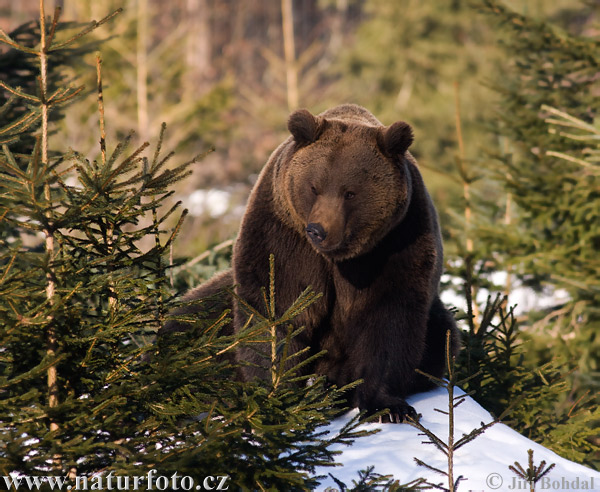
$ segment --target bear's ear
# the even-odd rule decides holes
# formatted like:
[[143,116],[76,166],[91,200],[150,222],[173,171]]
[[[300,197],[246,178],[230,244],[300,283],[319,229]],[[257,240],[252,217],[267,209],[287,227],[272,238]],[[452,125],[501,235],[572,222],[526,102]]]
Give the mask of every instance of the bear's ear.
[[288,120],[288,128],[297,144],[302,146],[310,144],[316,141],[319,137],[322,131],[323,125],[322,119],[314,116],[306,109],[300,109],[291,114]]
[[385,154],[391,157],[404,154],[413,142],[413,133],[412,129],[408,123],[400,121],[394,123],[386,129],[384,129],[380,139],[380,147]]

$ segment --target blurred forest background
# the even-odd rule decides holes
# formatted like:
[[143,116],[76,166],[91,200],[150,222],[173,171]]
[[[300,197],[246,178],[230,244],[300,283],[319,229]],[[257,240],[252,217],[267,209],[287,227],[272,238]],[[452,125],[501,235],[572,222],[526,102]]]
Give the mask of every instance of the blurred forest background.
[[[186,158],[215,148],[197,167],[178,197],[191,210],[191,218],[176,245],[176,255],[191,256],[234,236],[252,183],[274,148],[286,137],[286,119],[291,110],[303,106],[317,113],[337,104],[353,101],[370,109],[385,125],[403,118],[415,128],[416,142],[412,149],[426,173],[426,180],[442,216],[459,207],[463,195],[462,184],[456,180],[456,156],[477,164],[499,139],[488,128],[500,96],[492,88],[511,62],[499,45],[502,35],[472,1],[307,0],[252,2],[229,0],[177,0],[167,3],[150,0],[61,0],[53,3],[63,8],[63,20],[98,19],[120,7],[125,7],[118,23],[109,23],[97,37],[104,39],[103,50],[108,138],[125,136],[133,127],[140,142],[157,137],[162,121],[169,126],[167,146]],[[553,22],[575,35],[595,35],[593,5],[565,0],[515,0],[506,3],[518,12]],[[76,149],[92,160],[98,153],[94,99],[88,97],[71,109],[63,122],[68,141],[60,144]],[[0,4],[0,24],[7,32],[36,15],[37,1],[4,0]],[[94,70],[81,66],[68,67],[73,78],[83,79],[88,93],[94,92]],[[463,149],[459,148],[456,126],[457,103],[461,108]],[[93,65],[93,52],[87,59]],[[55,6],[48,2],[48,12]]]
[[[135,128],[137,142],[156,141],[163,121],[168,125],[164,146],[184,159],[207,153],[195,166],[191,178],[179,183],[172,201],[181,200],[190,213],[174,246],[173,256],[186,259],[200,257],[213,263],[176,286],[180,291],[203,280],[228,260],[204,252],[235,237],[249,191],[269,155],[287,135],[286,123],[289,112],[303,106],[316,113],[346,101],[364,105],[386,125],[402,119],[413,125],[416,140],[412,148],[440,214],[445,243],[448,300],[474,319],[465,324],[475,342],[483,337],[485,299],[491,291],[509,295],[503,309],[518,301],[519,333],[508,333],[509,345],[522,342],[527,349],[506,355],[511,362],[494,388],[501,401],[490,392],[487,408],[498,412],[528,386],[540,367],[552,363],[554,378],[547,381],[541,373],[536,384],[559,389],[531,392],[531,400],[517,416],[520,431],[578,461],[598,464],[569,433],[597,427],[600,380],[600,187],[598,183],[600,86],[599,0],[434,0],[284,0],[256,2],[228,0],[104,0],[48,0],[45,11],[61,6],[64,20],[98,19],[123,6],[118,22],[109,22],[88,38],[90,51],[82,60],[77,56],[60,67],[67,83],[86,85],[81,99],[70,106],[50,136],[50,148],[72,148],[91,160],[99,158],[94,49],[102,51],[107,142],[117,142]],[[8,32],[37,17],[38,2],[30,0],[0,0],[0,27]],[[580,401],[588,417],[568,427]],[[488,353],[499,350],[494,337],[485,342]],[[590,430],[585,442],[599,444],[596,430]],[[0,82],[11,75],[5,64],[0,70]]]

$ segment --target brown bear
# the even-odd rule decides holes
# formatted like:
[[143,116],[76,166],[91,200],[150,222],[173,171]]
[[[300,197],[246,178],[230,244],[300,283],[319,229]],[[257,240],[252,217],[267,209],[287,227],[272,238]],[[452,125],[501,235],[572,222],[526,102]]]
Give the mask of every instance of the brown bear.
[[[443,306],[438,294],[443,252],[437,214],[414,159],[407,150],[413,141],[412,128],[406,123],[399,121],[386,128],[367,109],[347,103],[314,116],[305,109],[291,113],[288,124],[291,136],[276,149],[263,169],[251,193],[233,253],[232,268],[186,295],[187,301],[203,297],[234,284],[236,295],[265,315],[261,288],[269,284],[269,254],[275,257],[275,289],[279,316],[309,286],[324,296],[297,317],[296,324],[306,329],[292,341],[294,351],[309,347],[311,354],[327,350],[309,370],[325,376],[338,387],[359,379],[365,381],[348,394],[348,403],[371,413],[388,407],[390,422],[402,422],[408,415],[416,419],[416,413],[405,401],[405,396],[431,387],[429,380],[415,372],[417,368],[439,378],[444,373],[446,332],[452,331],[452,352],[458,351],[459,337],[453,317]],[[242,366],[244,378],[268,377],[268,370],[254,346],[238,350],[237,359],[254,363]],[[234,299],[233,304],[233,330],[240,330],[247,320],[247,311]],[[171,323],[170,329],[177,329],[176,323]]]

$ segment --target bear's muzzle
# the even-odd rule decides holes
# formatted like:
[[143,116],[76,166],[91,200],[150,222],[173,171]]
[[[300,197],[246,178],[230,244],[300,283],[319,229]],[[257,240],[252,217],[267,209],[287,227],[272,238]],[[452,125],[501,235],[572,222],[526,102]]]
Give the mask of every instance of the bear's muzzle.
[[324,229],[321,224],[317,223],[309,223],[306,228],[306,232],[312,242],[317,246],[321,244],[321,242],[325,240],[327,236],[327,232]]

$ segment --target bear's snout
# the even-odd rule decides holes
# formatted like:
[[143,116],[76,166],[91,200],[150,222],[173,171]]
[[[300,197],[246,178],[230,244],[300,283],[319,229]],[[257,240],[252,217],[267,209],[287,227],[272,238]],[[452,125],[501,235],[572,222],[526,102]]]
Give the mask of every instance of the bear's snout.
[[324,229],[321,224],[317,223],[309,223],[306,228],[306,232],[311,240],[315,245],[319,245],[327,237],[327,233]]

